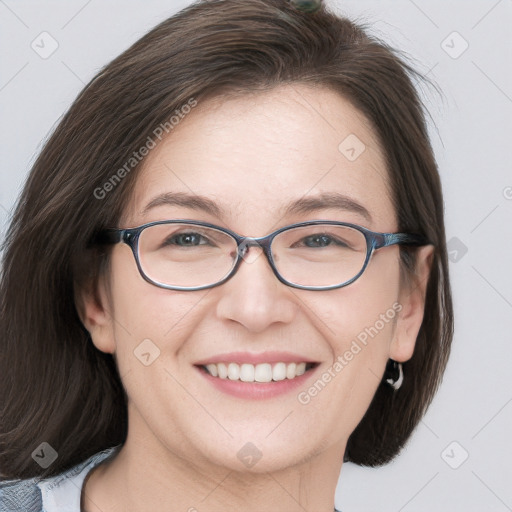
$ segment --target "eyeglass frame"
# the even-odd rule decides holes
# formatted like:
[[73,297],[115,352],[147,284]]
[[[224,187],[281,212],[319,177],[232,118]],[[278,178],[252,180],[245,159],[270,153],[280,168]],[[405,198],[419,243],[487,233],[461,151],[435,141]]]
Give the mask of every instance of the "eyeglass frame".
[[[93,244],[102,245],[125,243],[130,247],[134,256],[140,275],[149,283],[160,288],[181,291],[195,291],[212,288],[221,285],[233,277],[237,271],[246,253],[251,246],[257,246],[261,247],[274,274],[281,283],[294,288],[315,291],[323,291],[342,288],[351,284],[359,278],[365,271],[375,250],[394,245],[423,246],[431,244],[425,236],[407,233],[391,233],[375,232],[355,224],[337,221],[319,220],[306,221],[285,226],[267,235],[260,237],[249,237],[243,236],[229,229],[206,222],[188,219],[173,219],[151,222],[132,228],[107,228],[99,231],[93,239]],[[153,280],[146,275],[140,263],[138,242],[143,229],[162,224],[190,224],[215,229],[228,235],[237,242],[237,258],[232,269],[224,278],[213,284],[194,287],[188,287],[168,285]],[[364,264],[356,276],[341,284],[317,287],[301,285],[288,281],[282,277],[275,265],[271,249],[271,245],[275,237],[285,231],[296,228],[314,225],[333,225],[352,228],[362,233],[365,237],[367,249]]]

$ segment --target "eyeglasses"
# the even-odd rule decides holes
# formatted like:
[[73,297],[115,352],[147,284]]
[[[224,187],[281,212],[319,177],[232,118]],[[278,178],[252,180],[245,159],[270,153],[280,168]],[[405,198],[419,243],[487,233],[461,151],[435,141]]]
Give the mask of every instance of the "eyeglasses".
[[401,233],[378,233],[354,224],[332,221],[317,220],[293,224],[279,229],[263,237],[245,237],[225,228],[204,222],[189,220],[168,220],[153,222],[129,229],[105,229],[95,237],[94,242],[100,244],[125,243],[131,247],[140,274],[148,282],[164,289],[192,291],[210,288],[223,284],[234,275],[243,260],[250,262],[248,256],[250,247],[261,247],[276,277],[283,283],[291,287],[308,290],[329,290],[349,285],[361,276],[366,268],[374,251],[389,246],[398,244],[421,246],[429,243],[424,236]]

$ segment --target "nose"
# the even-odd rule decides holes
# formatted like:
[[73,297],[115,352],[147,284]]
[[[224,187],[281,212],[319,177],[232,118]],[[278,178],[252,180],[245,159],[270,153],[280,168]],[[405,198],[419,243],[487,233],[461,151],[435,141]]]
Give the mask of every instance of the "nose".
[[275,324],[284,324],[292,322],[297,314],[298,304],[290,287],[281,283],[275,275],[261,247],[252,245],[246,248],[243,258],[235,275],[218,288],[221,296],[217,304],[217,315],[220,319],[233,321],[239,323],[251,332],[261,332]]

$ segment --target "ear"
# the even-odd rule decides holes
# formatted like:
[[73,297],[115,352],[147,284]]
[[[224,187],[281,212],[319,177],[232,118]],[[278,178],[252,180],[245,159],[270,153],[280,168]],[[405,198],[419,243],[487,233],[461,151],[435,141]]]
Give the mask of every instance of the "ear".
[[398,315],[394,338],[391,344],[389,357],[394,360],[400,362],[404,362],[408,360],[412,357],[417,337],[423,320],[427,285],[433,260],[434,246],[430,245],[421,247],[417,250],[415,271],[414,275],[403,284],[399,296],[399,304],[402,306]]
[[104,276],[98,278],[95,284],[89,283],[86,287],[82,287],[75,295],[75,301],[77,310],[82,323],[90,334],[93,342],[97,349],[106,353],[115,353],[115,342],[113,324],[113,319],[110,313],[112,309],[110,298]]

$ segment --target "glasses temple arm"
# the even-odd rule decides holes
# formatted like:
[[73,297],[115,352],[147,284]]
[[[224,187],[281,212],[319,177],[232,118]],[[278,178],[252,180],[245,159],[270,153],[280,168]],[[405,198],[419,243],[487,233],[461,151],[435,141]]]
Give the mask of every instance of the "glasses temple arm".
[[384,233],[383,236],[382,242],[377,245],[383,247],[398,244],[402,245],[419,246],[429,245],[431,242],[425,237],[421,235],[410,234],[404,233]]
[[123,239],[125,230],[111,228],[105,229],[100,231],[93,236],[92,241],[92,245],[106,245],[120,243]]

